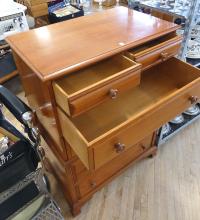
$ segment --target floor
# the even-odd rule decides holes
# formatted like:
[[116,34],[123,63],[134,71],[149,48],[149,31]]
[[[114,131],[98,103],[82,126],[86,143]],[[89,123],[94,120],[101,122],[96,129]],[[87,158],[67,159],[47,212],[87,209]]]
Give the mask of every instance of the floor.
[[[166,143],[160,147],[157,156],[151,159],[146,159],[133,166],[105,187],[95,194],[91,200],[85,204],[80,215],[74,218],[70,214],[69,209],[64,199],[60,188],[55,179],[51,175],[50,179],[52,184],[52,191],[63,212],[66,220],[152,220],[200,220],[200,137],[199,133],[200,127],[200,119],[185,129]],[[24,101],[25,99],[18,82],[14,86],[16,92]],[[9,118],[14,121],[11,117],[7,114]],[[18,89],[15,88],[18,84]]]

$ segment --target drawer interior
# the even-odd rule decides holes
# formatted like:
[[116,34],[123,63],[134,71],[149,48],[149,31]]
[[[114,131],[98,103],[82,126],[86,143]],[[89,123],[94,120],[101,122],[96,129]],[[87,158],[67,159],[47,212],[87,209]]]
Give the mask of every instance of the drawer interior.
[[122,55],[117,55],[115,56],[97,63],[86,68],[68,75],[64,78],[57,80],[56,82],[66,94],[71,95],[76,93],[83,89],[86,89],[91,86],[98,83],[98,84],[112,76],[123,71],[133,67],[137,65],[137,64],[128,58]]
[[82,134],[88,142],[90,142],[109,131],[124,123],[129,119],[133,120],[148,111],[151,107],[156,108],[154,107],[161,102],[166,98],[177,93],[182,89],[192,82],[200,77],[200,72],[198,69],[191,66],[174,58],[172,58],[167,61],[143,72],[140,85],[132,89],[125,93],[121,94],[117,99],[112,102],[108,101],[89,111],[75,118],[71,119],[73,123]]
[[177,35],[173,33],[166,35],[159,38],[155,40],[150,41],[146,43],[136,47],[128,51],[132,54],[137,54],[141,52],[143,52],[148,49],[151,48],[158,46],[163,43],[165,43],[170,40],[171,40],[176,37],[177,37]]

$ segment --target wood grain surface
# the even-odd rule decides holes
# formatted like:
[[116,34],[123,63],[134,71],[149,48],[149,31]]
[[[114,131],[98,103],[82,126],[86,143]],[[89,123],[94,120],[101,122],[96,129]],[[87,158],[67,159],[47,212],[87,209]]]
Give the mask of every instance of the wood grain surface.
[[47,80],[52,79],[81,68],[97,61],[131,48],[146,41],[151,40],[171,32],[179,28],[179,26],[169,22],[161,20],[150,15],[148,15],[123,7],[116,7],[116,8],[75,19],[39,28],[23,33],[8,37],[7,40],[10,45],[15,51],[31,68],[42,80]]

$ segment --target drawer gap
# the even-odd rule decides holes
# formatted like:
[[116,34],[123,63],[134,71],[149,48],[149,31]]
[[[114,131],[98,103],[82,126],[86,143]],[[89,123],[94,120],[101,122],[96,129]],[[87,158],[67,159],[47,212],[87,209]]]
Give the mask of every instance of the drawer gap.
[[150,41],[144,44],[134,48],[128,51],[130,52],[130,53],[134,55],[134,54],[140,55],[138,54],[143,53],[150,48],[157,47],[159,47],[164,43],[165,46],[169,41],[174,39],[178,39],[177,36],[178,35],[173,34],[169,34],[164,36],[163,36],[159,38],[158,38],[155,40]]

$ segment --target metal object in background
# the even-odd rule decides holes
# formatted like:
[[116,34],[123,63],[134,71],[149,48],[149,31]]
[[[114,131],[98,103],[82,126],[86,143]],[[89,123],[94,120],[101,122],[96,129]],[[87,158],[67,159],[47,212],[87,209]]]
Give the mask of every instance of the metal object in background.
[[200,109],[198,105],[193,105],[195,106],[192,106],[185,111],[184,114],[189,115],[195,116],[196,115],[200,113]]
[[[8,190],[0,194],[0,205],[5,204],[4,207],[6,207],[6,202],[8,201],[12,201],[13,196],[17,194],[23,196],[24,191],[23,190],[30,186],[29,189],[30,197],[32,196],[31,200],[27,203],[26,203],[19,209],[10,216],[9,215],[8,219],[23,220],[29,219],[36,220],[64,220],[64,219],[61,214],[60,210],[55,202],[49,194],[47,190],[46,184],[43,180],[43,173],[41,169],[39,169],[35,172],[30,173],[27,177],[16,184]],[[33,186],[36,186],[36,189],[38,189],[36,194],[32,194],[34,193],[31,190]],[[11,205],[15,206],[15,204]],[[14,199],[13,202],[14,203]]]
[[29,30],[29,29],[25,14],[26,7],[25,6],[15,2],[12,0],[0,0],[0,6],[1,4],[0,11],[0,40],[4,40],[6,36],[21,32]]
[[31,109],[17,97],[4,87],[0,85],[0,102],[4,104],[7,108],[24,127],[24,131],[27,135],[26,136],[15,128],[5,117],[2,111],[2,106],[0,110],[0,122],[1,134],[4,135],[3,131],[16,139],[0,154],[0,219],[5,220],[5,219],[24,220],[30,219],[35,220],[64,220],[58,207],[50,194],[50,185],[47,177],[43,171],[42,166],[45,159],[45,155],[40,144],[40,135],[37,128],[34,127],[32,121],[33,118]]
[[[171,131],[167,133],[164,132],[165,130],[164,126],[159,129],[157,141],[157,145],[159,146],[163,144],[168,140],[179,132],[186,127],[191,124],[195,121],[199,119],[200,117],[200,112],[199,110],[198,114],[193,115],[185,114],[185,113],[183,114],[184,120],[182,123],[178,124],[176,124],[170,123]],[[198,103],[197,105],[200,110],[200,104]]]
[[179,115],[175,117],[175,118],[170,121],[170,123],[175,124],[180,124],[184,122],[184,118],[182,114]]
[[187,59],[186,58],[188,42],[190,39],[191,33],[194,26],[196,22],[198,16],[200,16],[200,10],[199,12],[200,6],[200,0],[192,0],[191,5],[187,19],[185,24],[183,38],[182,47],[180,51],[179,58],[183,60]]

